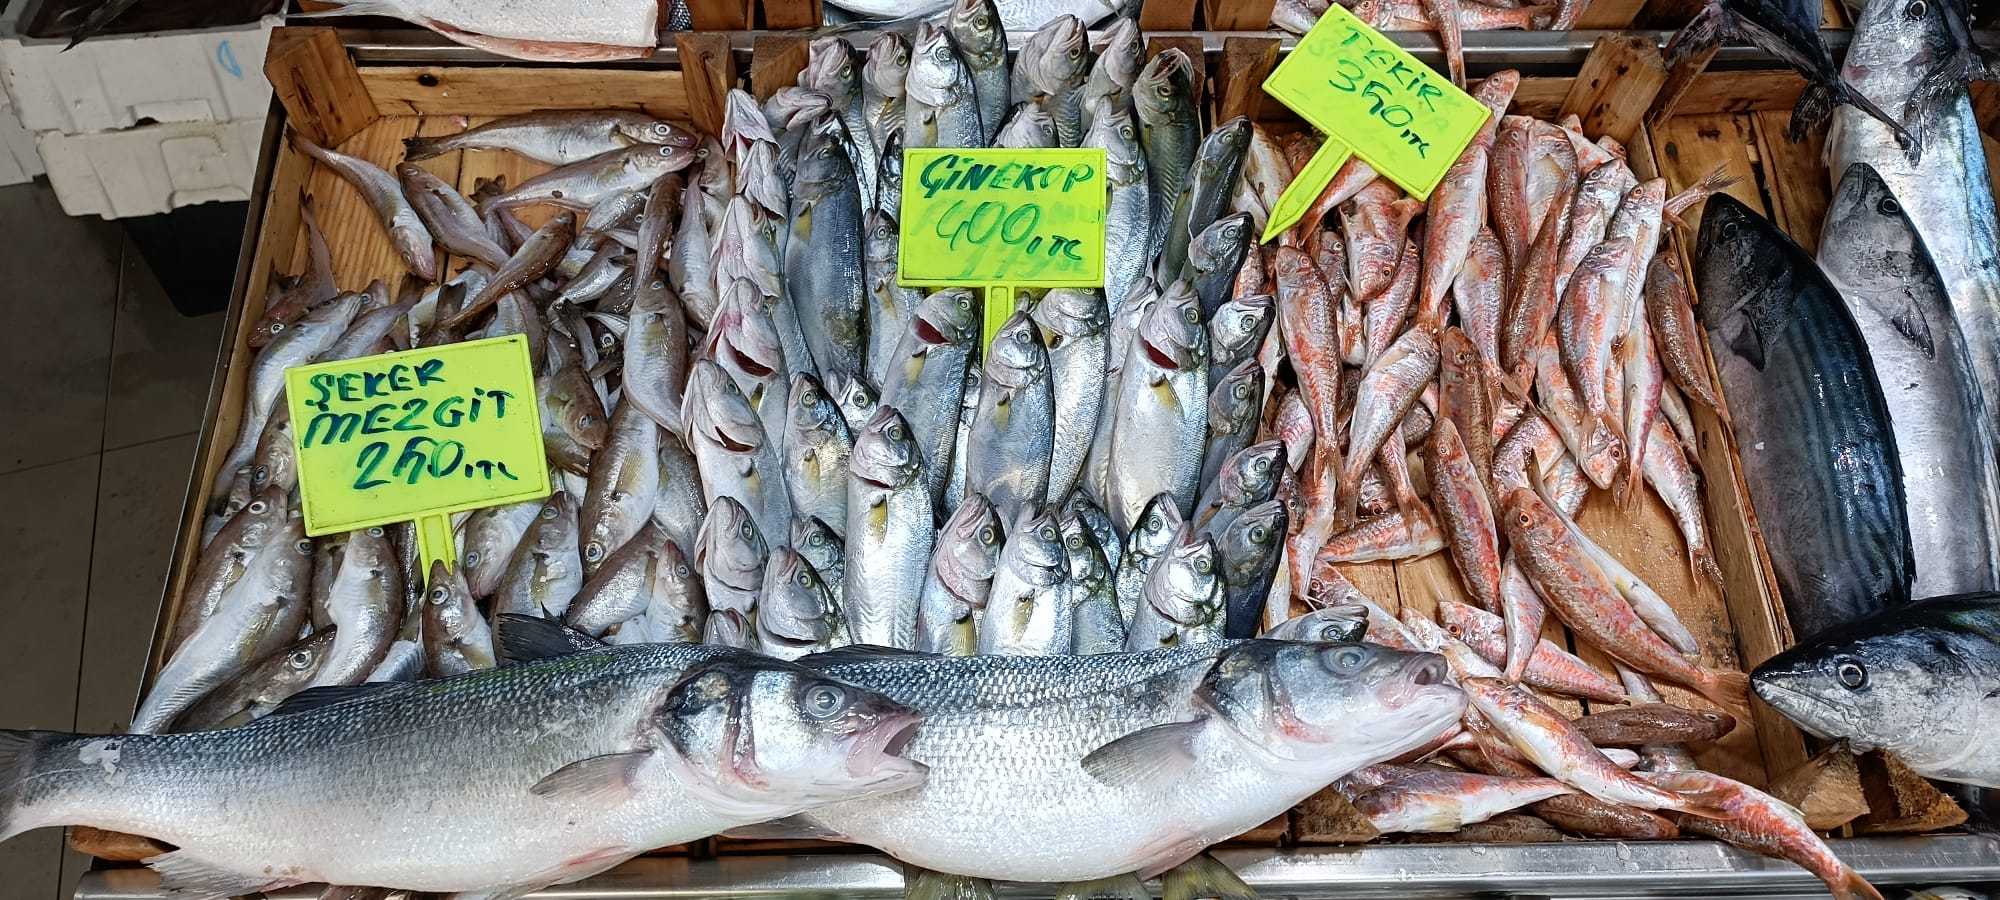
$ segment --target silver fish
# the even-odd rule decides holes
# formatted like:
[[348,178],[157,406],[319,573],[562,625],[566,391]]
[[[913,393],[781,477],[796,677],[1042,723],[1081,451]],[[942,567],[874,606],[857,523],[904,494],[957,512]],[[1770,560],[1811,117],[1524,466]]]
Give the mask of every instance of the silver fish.
[[1915,564],[1910,590],[1914,598],[2000,589],[1995,552],[2000,524],[2000,480],[1991,432],[1982,426],[1987,412],[1942,280],[1901,202],[1866,162],[1851,165],[1830,202],[1818,254],[1819,266],[1839,292],[1858,326],[1889,412]]
[[1121,376],[1120,393],[1114,405],[1107,508],[1115,523],[1129,531],[1153,496],[1169,492],[1184,516],[1195,504],[1206,433],[1209,390],[1208,341],[1197,298],[1189,282],[1177,280],[1146,314],[1128,349]]
[[547,110],[500,118],[460,132],[434,137],[415,137],[404,140],[405,160],[424,160],[457,150],[505,150],[549,165],[565,165],[638,144],[670,145],[692,149],[697,145],[695,135],[681,128],[639,112],[623,110]]
[[[40,826],[78,824],[145,833],[180,848],[150,860],[168,888],[195,897],[223,897],[284,888],[309,880],[516,896],[600,872],[646,850],[797,812],[823,803],[909,788],[922,781],[924,767],[887,751],[909,736],[919,716],[879,695],[779,661],[696,644],[617,647],[428,682],[349,689],[344,702],[310,704],[239,728],[168,738],[9,732],[0,737],[10,765],[6,838]],[[471,837],[462,853],[384,854],[362,836],[384,820],[397,822],[402,837],[433,848]]]
[[1264,621],[1266,602],[1281,561],[1288,520],[1283,502],[1273,499],[1246,510],[1216,537],[1225,604],[1225,636],[1233,638],[1254,637]]
[[669,214],[673,200],[669,178],[655,183],[644,209],[638,262],[633,269],[634,291],[625,337],[624,366],[621,373],[624,395],[660,427],[678,435],[686,430],[680,416],[689,362],[687,317],[680,300],[669,288],[666,277],[657,272],[661,249],[672,237]]
[[447,569],[442,560],[434,560],[430,574],[422,615],[421,646],[425,672],[429,677],[440,678],[480,669],[491,669],[497,665],[497,650],[494,636],[485,619],[480,615],[475,598],[463,578],[463,569]]
[[862,379],[848,379],[843,382],[827,386],[832,390],[843,417],[849,425],[850,432],[858,432],[882,405],[877,391]]
[[403,195],[401,185],[390,173],[364,160],[317,146],[295,130],[289,134],[296,147],[352,184],[362,195],[373,211],[407,269],[424,283],[438,281],[438,263],[432,235],[417,212]]
[[1143,587],[1159,560],[1165,556],[1184,527],[1184,520],[1170,494],[1160,494],[1149,503],[1137,524],[1127,535],[1120,559],[1114,571],[1114,586],[1121,611],[1129,626],[1143,602]]
[[667,271],[670,284],[683,302],[686,312],[697,325],[707,329],[718,301],[714,264],[714,236],[720,222],[727,195],[727,184],[718,185],[712,178],[712,172],[726,174],[720,145],[707,137],[698,153],[703,161],[686,185],[682,199],[681,218],[670,247]]
[[545,500],[511,557],[493,595],[492,614],[496,616],[509,613],[545,617],[560,617],[583,584],[584,574],[579,547],[579,532],[575,502],[566,491],[558,490]]
[[404,196],[433,239],[449,253],[478,261],[496,269],[504,265],[510,255],[490,239],[477,210],[455,188],[428,170],[410,161],[396,167],[397,179]]
[[[1146,878],[1178,864],[1203,846],[1266,821],[1350,771],[1420,747],[1458,719],[1466,702],[1438,657],[1371,646],[1250,641],[1129,654],[1049,657],[895,657],[840,651],[817,665],[829,674],[879,689],[923,712],[926,720],[906,752],[929,766],[930,778],[921,788],[872,800],[827,805],[809,815],[821,827],[878,848],[911,865],[995,879],[1064,883],[1134,873]],[[1016,721],[1036,721],[1033,729],[1010,727]]]
[[588,577],[616,551],[634,537],[651,520],[660,487],[659,455],[661,440],[660,426],[630,403],[621,403],[611,419],[610,435],[604,447],[593,456],[588,488],[579,510],[582,564]]
[[650,639],[659,642],[699,642],[704,634],[709,609],[702,580],[679,547],[670,542],[660,547],[660,557],[655,569],[650,601],[643,618]]
[[[1139,130],[1134,112],[1124,105],[1106,110],[1094,118],[1081,145],[1106,150],[1106,183],[1107,187],[1106,234],[1135,235],[1147,233],[1151,227],[1151,178],[1145,153],[1141,148]],[[1139,286],[1150,263],[1151,243],[1134,240],[1108,241],[1105,278],[1105,293],[1113,311]]]
[[1003,525],[989,501],[975,493],[962,501],[940,532],[921,592],[917,622],[917,651],[950,655],[972,655],[978,651],[977,625],[991,591],[1004,538]]
[[666,433],[661,439],[659,456],[660,484],[651,519],[663,528],[668,537],[687,555],[692,555],[694,541],[706,514],[706,502],[697,462],[681,439]]
[[797,180],[793,183],[790,232],[785,251],[786,288],[797,313],[812,360],[821,379],[860,377],[864,370],[865,343],[862,198],[852,177],[853,168],[837,136],[840,126],[830,120],[831,130],[814,129],[807,137],[801,153]]
[[1141,589],[1141,601],[1129,631],[1126,650],[1135,651],[1223,640],[1225,625],[1224,593],[1220,557],[1215,540],[1184,525],[1166,553],[1157,561]]
[[1232,455],[1219,466],[1217,477],[1206,490],[1192,522],[1195,529],[1219,538],[1231,527],[1235,520],[1251,508],[1277,498],[1285,450],[1281,441],[1274,439],[1249,446]]
[[689,443],[701,475],[703,494],[712,517],[719,497],[731,497],[751,513],[761,534],[784,535],[792,517],[789,497],[785,488],[780,454],[744,395],[718,364],[705,359],[696,361],[691,374],[684,417],[689,429]]
[[350,532],[337,572],[330,586],[325,608],[332,625],[340,634],[308,688],[362,683],[382,658],[402,628],[405,610],[401,575],[387,531],[379,526]]
[[1149,181],[1150,223],[1145,247],[1160,248],[1166,240],[1177,203],[1195,163],[1197,147],[1201,139],[1199,117],[1192,89],[1193,63],[1175,47],[1153,57],[1140,74],[1134,85],[1135,110],[1139,119]]
[[649,522],[644,528],[602,560],[585,582],[565,613],[564,620],[570,627],[594,637],[600,637],[614,627],[645,613],[651,603],[658,567],[662,561],[663,548],[672,545],[657,527]]
[[[1082,120],[1086,132],[1094,129],[1097,116],[1113,109],[1132,110],[1132,88],[1145,62],[1142,35],[1136,18],[1128,15],[1119,17],[1104,31],[1102,48],[1098,52],[1086,79],[1082,100]],[[1085,146],[1094,146],[1086,141]]]
[[1110,566],[1115,569],[1122,555],[1123,546],[1120,538],[1108,515],[1083,490],[1079,489],[1072,493],[1064,505],[1063,517],[1065,522],[1072,518],[1081,520],[1091,533]]
[[[290,513],[289,491],[273,486],[262,491],[229,519],[202,550],[182,597],[181,606],[166,648],[170,653],[183,644],[199,625],[215,612],[229,588],[244,576],[250,561],[266,544],[272,531],[283,528]],[[329,547],[339,546],[330,536],[322,543]]]
[[[777,305],[750,288],[726,291],[700,353],[726,371],[758,417],[767,437],[782,444],[789,400],[789,381],[794,370],[785,342],[771,314]],[[813,369],[808,358],[798,371],[801,375]]]
[[952,0],[947,4],[943,27],[969,72],[986,145],[993,142],[1010,107],[1007,38],[1003,21],[994,0]]
[[304,537],[302,518],[287,514],[279,526],[266,532],[262,544],[246,561],[243,575],[222,594],[214,610],[168,658],[132,719],[131,730],[136,735],[166,731],[178,716],[252,662],[296,640],[308,617],[306,597],[311,577],[312,543]]
[[784,454],[784,474],[794,513],[800,518],[813,517],[827,523],[846,523],[849,458],[853,448],[853,439],[834,399],[809,375],[801,374],[793,377],[789,395],[789,408]]
[[868,340],[865,374],[869,382],[886,392],[899,359],[897,352],[924,296],[920,288],[902,286],[897,283],[899,267],[899,233],[894,210],[876,210],[868,213],[865,225],[864,271],[867,295],[865,305]]
[[1195,235],[1188,247],[1185,276],[1192,278],[1202,302],[1204,318],[1212,318],[1233,292],[1239,269],[1243,266],[1252,241],[1249,213],[1236,213],[1216,219]]
[[1074,602],[1065,589],[1069,569],[1058,515],[1054,509],[1025,507],[1007,530],[1006,540],[999,553],[990,592],[977,629],[978,651],[983,654],[1022,655],[1053,655],[1070,653],[1075,643]]
[[1127,638],[1127,625],[1117,603],[1110,565],[1096,537],[1082,517],[1065,513],[1060,521],[1066,565],[1066,577],[1061,590],[1061,601],[1071,608],[1072,640],[1069,652],[1079,655],[1121,652]]
[[1262,637],[1273,640],[1321,642],[1359,642],[1368,633],[1369,617],[1366,608],[1358,605],[1341,605],[1316,609],[1289,619],[1265,632]]
[[[309,363],[343,334],[360,310],[363,294],[342,293],[332,301],[314,308],[291,327],[280,332],[257,355],[251,370],[237,439],[218,471],[232,473],[252,463],[265,425],[284,395],[284,376],[287,369]],[[217,489],[210,501],[220,500],[228,488],[227,479],[217,479]],[[308,421],[305,439],[309,441],[314,433]]]
[[954,288],[938,291],[921,300],[900,341],[882,386],[882,405],[899,410],[910,427],[921,456],[927,490],[935,505],[943,502],[946,484],[954,468],[963,468],[954,457],[964,386],[977,335],[979,305],[970,290]]
[[1050,356],[1030,318],[1017,310],[995,335],[987,350],[978,409],[973,417],[966,463],[968,491],[981,493],[994,503],[1004,520],[1010,520],[1022,510],[1047,503],[1055,423]]
[[[1196,150],[1192,170],[1187,173],[1183,188],[1175,199],[1156,275],[1163,280],[1188,274],[1189,250],[1192,241],[1225,213],[1238,180],[1252,128],[1247,117],[1240,116],[1216,127],[1205,136]],[[1204,313],[1210,313],[1222,298],[1218,292],[1213,301],[1204,293]],[[1233,279],[1236,268],[1229,266],[1226,277]],[[1248,239],[1246,218],[1244,240]]]
[[972,76],[944,30],[924,21],[918,25],[906,87],[906,116],[903,138],[905,148],[944,147],[948,148],[983,147],[987,142]]
[[857,435],[851,459],[844,552],[845,572],[842,603],[855,642],[908,649],[916,645],[919,596],[935,541],[933,503],[924,483],[920,453],[907,420],[892,407],[883,406]]
[[769,555],[763,534],[745,508],[732,498],[721,497],[712,505],[697,542],[692,561],[701,580],[712,616],[727,609],[747,616],[752,612],[762,591],[763,574]]
[[806,517],[793,520],[790,535],[790,547],[802,555],[837,598],[844,596],[844,548],[842,538],[827,524],[814,518]]
[[1053,503],[1069,496],[1080,480],[1105,400],[1103,377],[1108,361],[1108,312],[1103,294],[1095,289],[1052,289],[1029,313],[1046,344],[1054,399],[1054,427],[1046,497]]
[[801,82],[826,93],[836,114],[843,123],[847,137],[846,147],[851,150],[850,162],[864,210],[871,205],[877,189],[875,180],[879,175],[878,146],[872,137],[871,124],[865,112],[862,78],[863,61],[853,45],[841,37],[816,39],[810,44],[807,68],[800,75]]
[[204,731],[241,725],[266,715],[291,696],[304,689],[323,665],[338,631],[329,627],[315,630],[312,634],[261,659],[212,691],[201,701],[181,716],[177,724],[182,731]]
[[847,645],[850,641],[847,628],[836,600],[828,588],[802,556],[790,549],[780,548],[771,555],[764,577],[764,590],[758,606],[755,624],[758,649],[767,655],[781,659],[796,659],[807,654]]
[[[879,164],[886,162],[879,157],[887,152],[891,132],[900,133],[905,123],[905,84],[911,61],[911,49],[906,38],[892,31],[885,31],[877,36],[868,48],[862,70],[862,98],[863,114],[867,124],[867,135],[877,150]],[[877,193],[868,198],[872,206],[880,198],[881,185],[877,182]],[[896,207],[875,205],[877,209],[896,212]]]
[[1045,111],[1030,102],[1016,105],[1001,125],[992,143],[996,148],[1029,149],[1052,148],[1058,146],[1055,122]]
[[1072,15],[1055,18],[1037,31],[1021,49],[1016,64],[1015,80],[1024,80],[1032,93],[1030,97],[1014,96],[1015,103],[1031,98],[1054,122],[1059,146],[1075,147],[1080,145],[1084,132],[1082,113],[1085,84],[1091,62],[1085,25]]
[[[1252,442],[1261,424],[1263,371],[1255,358],[1243,361],[1216,382],[1208,401],[1207,430],[1200,483],[1211,486],[1204,491],[1213,491],[1226,461]],[[1197,515],[1208,507],[1208,498],[1206,494],[1196,502]]]
[[632,146],[563,166],[525,180],[511,190],[482,204],[481,213],[534,204],[551,204],[579,211],[587,211],[611,196],[625,192],[644,189],[666,174],[687,168],[697,158],[694,148],[647,144]]

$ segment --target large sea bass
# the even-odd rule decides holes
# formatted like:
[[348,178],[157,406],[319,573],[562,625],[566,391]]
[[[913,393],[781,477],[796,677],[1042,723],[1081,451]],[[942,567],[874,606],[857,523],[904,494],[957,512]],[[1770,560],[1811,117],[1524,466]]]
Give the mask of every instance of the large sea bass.
[[937,656],[848,649],[804,660],[835,677],[870,686],[922,712],[926,719],[906,753],[930,768],[925,788],[822,808],[809,816],[820,827],[927,869],[975,877],[1036,882],[1081,881],[1133,873],[1149,878],[1189,859],[1205,847],[1258,825],[1356,768],[1396,756],[1426,743],[1461,715],[1467,699],[1446,682],[1441,658],[1362,644],[1318,644],[1256,640],[1093,656]]
[[432,891],[490,891],[509,896],[590,876],[638,853],[835,801],[906,789],[922,782],[924,768],[891,752],[919,720],[907,707],[823,675],[726,647],[658,643],[556,657],[437,680],[308,691],[263,719],[234,729],[158,736],[0,731],[0,840],[45,825],[86,825],[144,835],[180,848],[147,861],[181,897],[210,900],[313,882]]

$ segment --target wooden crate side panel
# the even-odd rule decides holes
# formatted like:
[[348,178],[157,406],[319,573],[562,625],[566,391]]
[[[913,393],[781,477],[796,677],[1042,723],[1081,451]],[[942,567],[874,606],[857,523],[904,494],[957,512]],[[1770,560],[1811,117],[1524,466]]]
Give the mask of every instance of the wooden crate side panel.
[[[1724,595],[1734,627],[1737,652],[1747,670],[1790,645],[1791,639],[1742,475],[1734,433],[1710,412],[1690,403],[1698,439],[1698,453],[1711,543],[1724,577]],[[1666,177],[1671,190],[1683,189],[1719,164],[1740,180],[1727,192],[1757,209],[1769,210],[1758,186],[1753,126],[1746,117],[1720,116],[1675,117],[1652,128],[1633,155],[1636,173]],[[1787,773],[1808,759],[1802,735],[1794,724],[1764,704],[1751,703],[1766,773]],[[1699,226],[1701,206],[1682,215],[1686,230],[1670,229],[1668,252],[1676,253],[1692,279],[1690,244]]]
[[685,74],[677,70],[663,70],[415,66],[367,66],[358,71],[378,114],[387,116],[448,115],[499,117],[550,109],[614,109],[639,110],[661,118],[684,121],[691,117]]
[[1764,178],[1764,192],[1768,198],[1774,221],[1809,253],[1816,254],[1832,187],[1824,161],[1825,129],[1816,129],[1802,142],[1793,142],[1788,138],[1790,112],[1769,110],[1749,114]]

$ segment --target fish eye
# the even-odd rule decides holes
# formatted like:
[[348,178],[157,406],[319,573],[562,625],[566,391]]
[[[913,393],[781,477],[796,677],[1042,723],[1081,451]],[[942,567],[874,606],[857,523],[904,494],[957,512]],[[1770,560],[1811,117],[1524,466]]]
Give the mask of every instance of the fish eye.
[[1057,534],[1054,528],[1046,525],[1040,529],[1039,535],[1043,541],[1053,541],[1057,540]]
[[261,499],[248,504],[247,511],[254,515],[260,515],[267,511],[269,505]]
[[741,536],[747,541],[757,537],[753,523],[746,521],[740,531]]
[[904,428],[899,424],[892,424],[886,430],[886,434],[893,440],[900,441],[904,439]]
[[803,697],[803,703],[806,713],[816,719],[826,719],[840,711],[846,702],[846,692],[841,688],[828,684],[817,684],[807,690]]
[[982,528],[979,534],[979,538],[981,543],[989,545],[996,543],[997,537],[995,529],[989,525]]
[[1739,230],[1739,224],[1733,221],[1723,223],[1719,230],[1719,235],[1724,239],[1731,239],[1735,238]]
[[1252,527],[1249,534],[1251,540],[1256,543],[1264,543],[1268,537],[1268,531],[1264,525],[1257,525]]
[[690,576],[690,568],[685,564],[680,564],[675,567],[675,575],[680,578],[684,579]]
[[558,512],[554,506],[550,505],[545,505],[539,515],[543,520],[551,520],[557,517]]
[[659,155],[665,157],[669,157],[673,155],[673,151],[671,147],[663,146],[658,151]]
[[253,482],[261,483],[268,480],[270,474],[268,466],[263,466],[259,465],[253,471]]
[[464,567],[468,567],[476,566],[480,559],[480,554],[476,551],[471,551],[466,554],[463,560]]
[[301,539],[295,545],[296,550],[303,555],[311,555],[313,551],[313,542],[309,539]]
[[286,661],[289,668],[296,670],[304,670],[312,665],[314,657],[313,651],[306,649],[300,649],[293,652]]
[[449,591],[444,587],[440,586],[432,589],[429,593],[428,598],[433,604],[443,604],[449,597]]
[[372,537],[380,537],[384,536],[384,532],[382,528],[378,526],[367,529],[366,533]]
[[1904,14],[1907,19],[1918,20],[1922,18],[1926,15],[1928,8],[1927,3],[1922,0],[1915,0],[1904,7]]
[[1899,214],[1902,208],[1898,202],[1893,198],[1885,197],[1878,203],[1877,208],[1882,215],[1889,216],[1893,216]]
[[1368,655],[1364,649],[1356,646],[1343,646],[1332,651],[1326,655],[1326,659],[1334,671],[1342,673],[1352,672],[1360,668],[1365,661]]
[[1532,525],[1533,520],[1531,515],[1524,511],[1516,515],[1516,521],[1520,526],[1525,527]]
[[580,427],[588,427],[596,422],[596,417],[590,413],[585,413],[578,416],[577,422]]
[[1463,634],[1461,626],[1455,623],[1449,623],[1444,626],[1444,630],[1453,638],[1461,638]]
[[1194,567],[1197,573],[1205,575],[1211,573],[1213,569],[1213,560],[1207,557],[1201,557],[1196,560]]
[[654,133],[664,135],[671,134],[672,129],[667,125],[663,123],[658,123],[653,126]]
[[1156,513],[1147,518],[1145,527],[1149,530],[1159,530],[1164,528],[1164,523],[1162,517]]
[[1200,324],[1200,314],[1198,308],[1190,307],[1186,312],[1184,317],[1187,322],[1192,325],[1196,325]]
[[810,576],[802,568],[798,573],[796,579],[797,584],[803,587],[810,586],[811,582]]
[[1084,541],[1081,534],[1069,536],[1065,543],[1068,549],[1078,551],[1084,550]]
[[1844,659],[1838,662],[1835,672],[1836,678],[1843,687],[1851,691],[1858,691],[1867,685],[1867,672],[1865,666],[1853,659]]
[[586,561],[594,562],[603,558],[604,554],[604,549],[602,543],[595,541],[588,543],[584,549],[583,554]]

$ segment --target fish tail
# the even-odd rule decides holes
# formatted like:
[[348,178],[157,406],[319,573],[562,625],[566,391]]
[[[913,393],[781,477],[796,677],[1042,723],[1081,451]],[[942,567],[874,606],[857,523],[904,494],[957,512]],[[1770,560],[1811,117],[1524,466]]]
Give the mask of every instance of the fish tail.
[[1689,553],[1692,569],[1720,590],[1723,583],[1723,575],[1713,553],[1705,547],[1690,546]]
[[1259,895],[1229,868],[1203,852],[1162,874],[1162,900],[1194,900],[1198,898],[1212,898],[1216,900],[1257,900]]
[[907,877],[905,900],[993,900],[995,893],[992,883],[985,879],[943,873],[925,869],[912,869]]
[[24,824],[19,821],[26,779],[35,771],[42,752],[51,744],[70,736],[59,732],[37,731],[0,730],[0,843],[39,825],[32,822]]
[[1836,877],[1827,879],[1827,885],[1833,898],[1840,900],[1884,900],[1884,895],[1854,869],[1843,866]]
[[1054,895],[1054,900],[1151,900],[1151,896],[1143,884],[1134,874],[1060,885]]
[[1674,35],[1665,51],[1665,63],[1670,70],[1691,58],[1717,45],[1734,31],[1731,14],[1715,0],[1711,0],[1696,17]]
[[298,17],[313,18],[359,16],[379,16],[409,20],[409,14],[397,8],[395,4],[384,0],[324,0],[330,8],[296,13]]
[[433,158],[447,151],[442,138],[417,136],[404,139],[405,161],[415,161]]
[[1721,707],[1740,721],[1748,720],[1750,714],[1749,704],[1750,680],[1748,675],[1741,672],[1709,670],[1695,687],[1702,696]]

